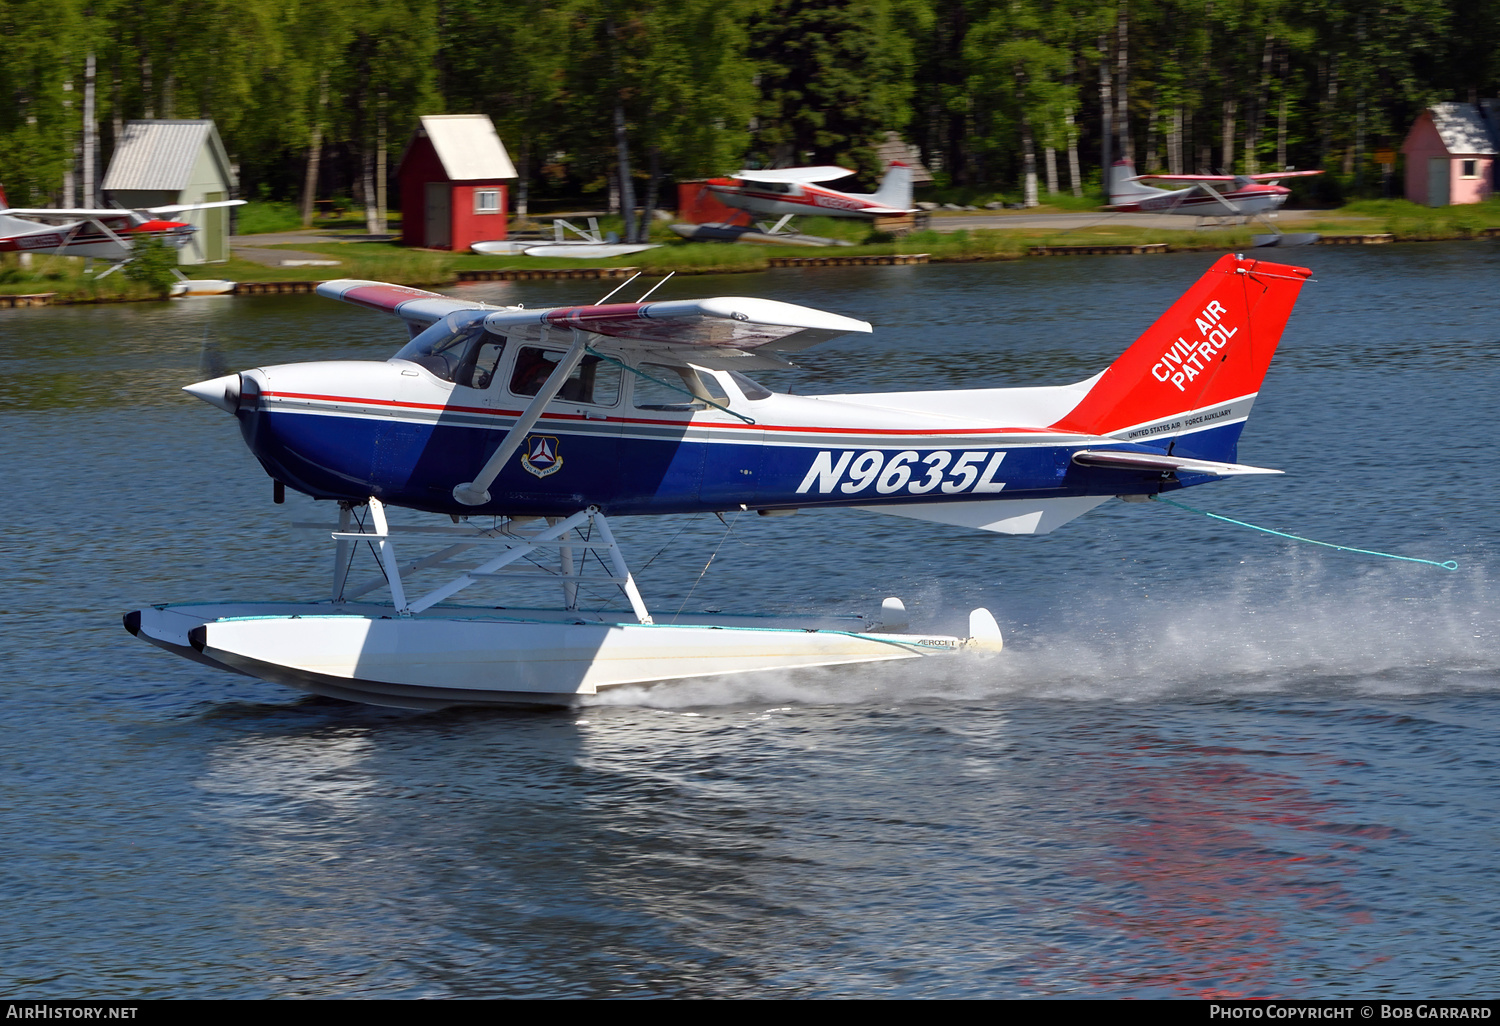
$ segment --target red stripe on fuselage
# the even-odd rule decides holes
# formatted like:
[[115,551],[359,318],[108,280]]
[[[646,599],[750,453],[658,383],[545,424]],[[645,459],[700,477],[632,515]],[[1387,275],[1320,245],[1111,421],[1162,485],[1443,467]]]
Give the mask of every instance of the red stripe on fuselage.
[[[549,411],[543,414],[545,419],[585,421],[622,424],[657,425],[715,429],[897,436],[905,437],[996,434],[1071,434],[1047,428],[1025,427],[984,428],[899,429],[723,423],[620,417],[591,418],[585,415]],[[270,398],[310,400],[341,404],[357,404],[397,408],[441,411],[515,418],[522,414],[522,410],[508,410],[317,394],[264,391],[260,395]]]

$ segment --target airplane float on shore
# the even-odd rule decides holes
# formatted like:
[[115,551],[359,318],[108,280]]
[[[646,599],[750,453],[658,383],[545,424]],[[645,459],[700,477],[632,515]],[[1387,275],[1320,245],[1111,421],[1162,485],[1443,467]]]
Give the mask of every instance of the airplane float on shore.
[[[893,660],[1001,646],[1001,631],[987,609],[971,612],[968,637],[907,633],[900,601],[889,598],[879,618],[802,618],[650,613],[610,527],[610,517],[851,507],[910,520],[1012,535],[1046,534],[1116,496],[1131,501],[1234,476],[1279,472],[1237,463],[1237,443],[1308,270],[1225,255],[1106,369],[1086,380],[1061,386],[819,395],[778,394],[757,383],[747,372],[788,366],[787,356],[832,337],[871,332],[868,322],[768,299],[728,297],[530,309],[491,306],[389,284],[349,279],[322,283],[320,295],[394,315],[410,329],[411,340],[386,361],[331,361],[259,367],[186,386],[189,393],[231,415],[281,498],[287,487],[337,506],[337,522],[317,526],[335,547],[331,587],[322,601],[153,605],[125,614],[130,632],[182,656],[321,695],[408,708],[524,703],[563,704],[621,685],[777,669]],[[510,572],[548,575],[563,587],[560,609],[528,609],[450,601],[472,586],[501,584]],[[624,594],[629,610],[583,609],[579,590],[593,581]],[[434,514],[441,523],[403,528],[385,517],[391,506]],[[367,548],[376,570],[366,581],[351,577],[351,559]],[[443,570],[443,581],[417,587],[414,577]],[[424,541],[437,551],[413,557],[407,545]]]

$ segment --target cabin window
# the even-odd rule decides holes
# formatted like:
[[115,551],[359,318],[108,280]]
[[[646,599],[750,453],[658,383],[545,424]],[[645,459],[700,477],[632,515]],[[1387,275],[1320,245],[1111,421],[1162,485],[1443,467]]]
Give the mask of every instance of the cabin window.
[[418,364],[440,379],[473,387],[486,387],[473,384],[479,377],[479,371],[487,369],[486,385],[492,376],[505,342],[504,338],[492,335],[485,329],[483,321],[486,311],[462,311],[451,314],[427,328],[397,353],[395,358]]
[[772,397],[772,391],[739,372],[732,370],[728,372],[731,378],[739,388],[747,400],[757,401]]
[[[592,405],[613,406],[618,403],[621,384],[621,371],[617,365],[606,363],[596,356],[584,356],[564,383],[557,396],[560,400]],[[524,346],[519,352],[511,378],[510,391],[517,396],[535,396],[564,356],[563,352]]]
[[1461,160],[1461,177],[1470,179],[1478,177],[1478,161],[1474,159]]
[[506,338],[490,335],[486,338],[477,339],[470,347],[456,375],[456,383],[478,389],[487,389],[492,382],[497,368],[504,351]]
[[500,212],[500,189],[477,189],[474,193],[476,214],[494,214]]
[[726,398],[715,381],[711,387],[693,368],[644,363],[639,370],[650,378],[634,375],[633,392],[633,404],[636,409],[657,410],[692,410],[706,408],[709,398],[717,401]]

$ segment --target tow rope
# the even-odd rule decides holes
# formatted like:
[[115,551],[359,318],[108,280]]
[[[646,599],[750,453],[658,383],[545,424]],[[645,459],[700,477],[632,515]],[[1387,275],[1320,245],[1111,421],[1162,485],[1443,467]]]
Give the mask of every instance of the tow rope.
[[1150,499],[1190,512],[1228,523],[1295,541],[1331,548],[1337,550],[1429,565],[1452,571],[1457,570],[1460,566],[1455,560],[1441,562],[1334,544],[1298,536],[1237,520],[1196,508],[1156,495],[1151,495]]

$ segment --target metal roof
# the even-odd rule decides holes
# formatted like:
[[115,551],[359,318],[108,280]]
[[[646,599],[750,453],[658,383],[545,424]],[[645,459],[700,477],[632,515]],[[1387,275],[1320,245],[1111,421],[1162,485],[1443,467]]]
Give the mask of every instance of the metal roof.
[[1436,129],[1450,154],[1467,154],[1490,155],[1496,153],[1497,143],[1476,104],[1453,102],[1436,103],[1429,108]]
[[200,150],[206,145],[212,148],[222,179],[231,189],[237,184],[225,151],[211,119],[195,120],[139,120],[127,122],[123,136],[118,142],[108,170],[100,187],[102,191],[126,190],[135,191],[179,191],[188,185]]
[[431,141],[449,181],[462,181],[508,179],[519,177],[489,117],[481,114],[462,115],[432,115],[419,117],[420,127],[413,140],[424,133]]
[[917,147],[906,142],[895,132],[887,131],[883,141],[876,146],[876,153],[881,163],[882,171],[887,170],[892,162],[903,162],[912,168],[912,181],[914,185],[931,183],[934,179],[930,171],[921,160],[921,152]]

